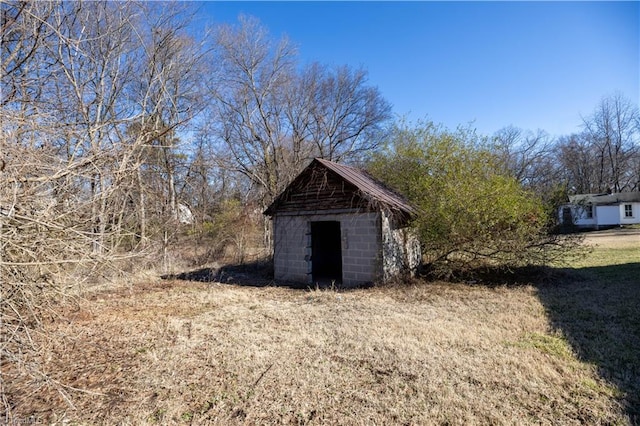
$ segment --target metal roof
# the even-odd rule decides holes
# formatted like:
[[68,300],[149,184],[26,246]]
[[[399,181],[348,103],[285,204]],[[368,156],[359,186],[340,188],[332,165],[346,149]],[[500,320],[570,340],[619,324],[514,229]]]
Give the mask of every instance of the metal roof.
[[407,199],[370,175],[366,171],[350,166],[319,158],[315,158],[294,180],[274,201],[264,213],[270,215],[276,211],[278,205],[291,186],[296,181],[310,169],[314,167],[318,164],[340,176],[343,180],[357,188],[363,198],[395,211],[404,215],[413,216],[416,212],[415,208],[410,205]]
[[606,205],[612,205],[621,203],[640,202],[640,192],[621,192],[623,193],[599,194],[577,194],[568,197],[571,204],[583,204]]
[[415,213],[415,210],[403,196],[392,190],[381,182],[374,178],[365,171],[357,168],[319,158],[313,159],[340,176],[346,181],[357,187],[364,195],[369,197],[392,208],[411,214]]

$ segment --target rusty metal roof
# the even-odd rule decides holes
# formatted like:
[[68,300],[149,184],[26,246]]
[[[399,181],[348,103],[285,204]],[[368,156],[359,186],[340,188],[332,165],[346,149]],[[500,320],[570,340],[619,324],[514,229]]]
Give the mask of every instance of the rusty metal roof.
[[357,168],[319,158],[314,159],[318,162],[339,175],[347,181],[355,186],[365,195],[392,208],[397,209],[409,214],[415,213],[415,210],[403,196],[392,190],[381,182],[374,178],[365,171]]
[[[370,175],[365,171],[354,167],[319,158],[315,158],[300,175],[302,175],[309,169],[318,164],[335,173],[340,176],[343,180],[357,188],[363,198],[395,211],[404,215],[410,216],[414,215],[416,211],[403,196],[388,187]],[[270,215],[274,213],[280,200],[287,191],[287,188],[273,203],[264,213]]]

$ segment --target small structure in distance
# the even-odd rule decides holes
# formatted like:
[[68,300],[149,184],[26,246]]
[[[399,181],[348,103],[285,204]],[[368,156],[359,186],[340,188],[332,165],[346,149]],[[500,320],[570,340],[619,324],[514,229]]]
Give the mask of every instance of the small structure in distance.
[[274,263],[275,280],[291,281],[309,285],[326,285],[333,284],[345,287],[354,287],[387,280],[404,273],[413,274],[421,261],[420,244],[408,225],[410,220],[416,212],[406,199],[360,169],[322,159],[316,157],[289,185],[264,212],[273,219]]
[[563,226],[571,226],[580,229],[600,229],[640,223],[640,192],[621,192],[623,193],[587,194],[578,194],[569,196],[569,203],[560,206],[558,214],[560,222]]

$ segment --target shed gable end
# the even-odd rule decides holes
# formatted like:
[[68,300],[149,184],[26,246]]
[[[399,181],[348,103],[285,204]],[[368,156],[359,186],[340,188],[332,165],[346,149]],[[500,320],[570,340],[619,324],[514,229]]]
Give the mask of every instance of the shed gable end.
[[319,164],[313,164],[295,179],[267,210],[266,214],[293,212],[314,211],[346,209],[358,209],[367,210],[367,203],[359,193],[358,188],[346,181],[336,173]]

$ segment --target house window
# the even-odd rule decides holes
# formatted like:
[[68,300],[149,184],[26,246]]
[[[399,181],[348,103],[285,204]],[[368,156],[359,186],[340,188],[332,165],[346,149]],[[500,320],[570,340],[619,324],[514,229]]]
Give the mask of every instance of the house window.
[[588,219],[592,219],[593,217],[593,205],[588,205],[584,207],[585,214],[585,218]]
[[631,218],[633,217],[633,213],[632,204],[625,204],[624,207],[624,217],[627,218]]

